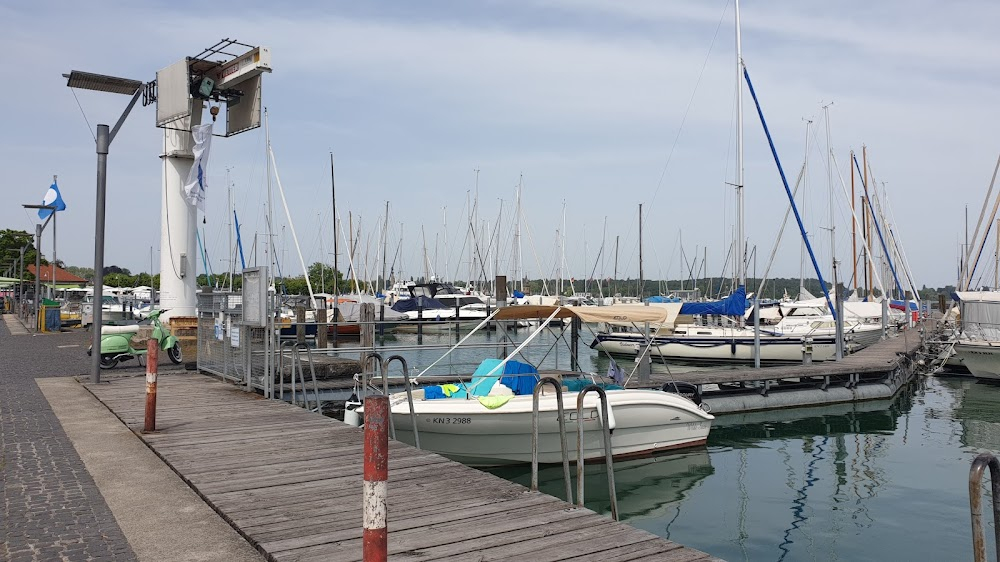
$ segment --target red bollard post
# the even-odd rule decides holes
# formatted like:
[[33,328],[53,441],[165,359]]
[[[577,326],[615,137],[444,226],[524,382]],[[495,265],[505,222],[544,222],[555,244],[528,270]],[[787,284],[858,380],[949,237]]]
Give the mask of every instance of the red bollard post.
[[363,562],[383,562],[387,560],[387,502],[389,405],[387,396],[367,396],[364,402],[364,471],[363,512]]
[[148,339],[147,344],[146,387],[146,397],[144,427],[143,433],[155,432],[157,379],[159,342],[154,339]]

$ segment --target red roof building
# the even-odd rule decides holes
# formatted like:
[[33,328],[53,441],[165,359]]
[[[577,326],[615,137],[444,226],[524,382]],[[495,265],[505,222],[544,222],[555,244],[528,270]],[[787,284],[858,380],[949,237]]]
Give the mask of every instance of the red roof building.
[[[55,283],[58,285],[75,285],[82,286],[86,284],[87,280],[77,276],[57,266],[55,268]],[[39,277],[40,282],[44,284],[52,284],[53,265],[43,265],[41,268],[41,274]],[[35,274],[35,268],[34,263],[26,266],[27,271],[32,274]]]

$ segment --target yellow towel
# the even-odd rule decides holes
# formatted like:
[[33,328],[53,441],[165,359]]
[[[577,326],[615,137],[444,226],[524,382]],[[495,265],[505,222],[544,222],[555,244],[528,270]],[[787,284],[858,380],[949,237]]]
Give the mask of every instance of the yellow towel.
[[461,388],[459,386],[452,384],[445,384],[441,386],[442,391],[446,397],[450,397]]
[[511,400],[515,396],[511,395],[494,395],[490,396],[485,396],[477,397],[478,401],[485,407],[492,410],[499,408]]

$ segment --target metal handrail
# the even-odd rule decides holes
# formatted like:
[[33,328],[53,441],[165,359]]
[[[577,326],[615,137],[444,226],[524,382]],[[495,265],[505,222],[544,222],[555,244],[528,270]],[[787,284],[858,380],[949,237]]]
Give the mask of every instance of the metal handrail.
[[[362,358],[360,364],[363,379],[365,372],[368,370],[370,362],[374,361],[374,366],[371,371],[372,376],[363,381],[363,388],[367,389],[371,384],[371,380],[374,376],[376,369],[380,370],[383,361],[383,357],[379,352],[371,351],[367,351],[362,354]],[[388,394],[388,389],[383,376],[383,394]]]
[[[296,345],[294,341],[287,341],[280,344],[278,350],[278,362],[279,386],[279,399],[283,400],[284,388],[283,386],[284,382],[283,364],[284,360],[284,347],[293,347]],[[292,403],[295,404],[294,366],[293,363],[292,370]]]
[[597,392],[600,397],[602,433],[609,490],[609,495],[611,502],[611,511],[613,519],[617,521],[619,519],[614,474],[609,415],[610,410],[605,389],[598,385],[592,383],[580,391],[577,397],[577,424],[578,428],[577,453],[577,506],[584,507],[584,433],[583,412],[585,395],[592,391]]
[[320,401],[320,397],[315,372],[314,362],[312,356],[311,348],[304,343],[300,343],[295,346],[296,355],[298,358],[303,391],[303,404],[308,410],[308,402],[305,385],[304,372],[302,371],[300,354],[301,350],[305,349],[311,373],[312,385],[314,390],[316,409],[317,413],[322,413]]
[[[421,450],[417,425],[417,419],[415,411],[409,374],[408,364],[405,358],[399,355],[394,355],[384,360],[381,364],[381,368],[383,376],[383,385],[386,395],[388,395],[388,378],[387,376],[389,364],[395,360],[400,362],[402,366],[404,385],[407,397],[409,407],[411,422],[413,429],[415,447]],[[390,421],[392,417],[391,414],[391,403],[390,406]],[[393,426],[393,433],[395,431]],[[395,440],[395,433],[393,437]]]
[[970,469],[969,482],[970,508],[972,523],[974,558],[975,562],[983,562],[987,561],[985,538],[982,522],[982,512],[981,485],[983,474],[988,465],[991,478],[995,542],[998,560],[1000,560],[1000,462],[994,454],[982,453],[975,458]]
[[540,392],[545,384],[550,384],[555,388],[557,404],[557,416],[561,441],[562,459],[566,496],[568,502],[572,502],[572,485],[569,468],[568,449],[562,391],[562,387],[559,381],[552,377],[542,377],[536,384],[533,391],[532,433],[531,448],[532,458],[531,481],[531,491],[538,492],[538,442],[539,438],[538,419]]

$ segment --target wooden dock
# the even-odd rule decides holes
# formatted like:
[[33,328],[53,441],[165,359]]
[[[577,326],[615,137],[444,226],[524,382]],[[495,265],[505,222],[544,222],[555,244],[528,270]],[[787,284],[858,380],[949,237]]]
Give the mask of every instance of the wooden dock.
[[[139,437],[249,542],[272,561],[331,561],[362,560],[362,430],[276,400],[267,400],[212,377],[198,374],[169,374],[158,378],[157,432]],[[634,560],[713,560],[711,556],[546,495],[402,443],[390,442],[388,519],[390,560],[591,560],[604,562]],[[137,434],[143,423],[145,382],[143,377],[128,377],[86,387]]]

